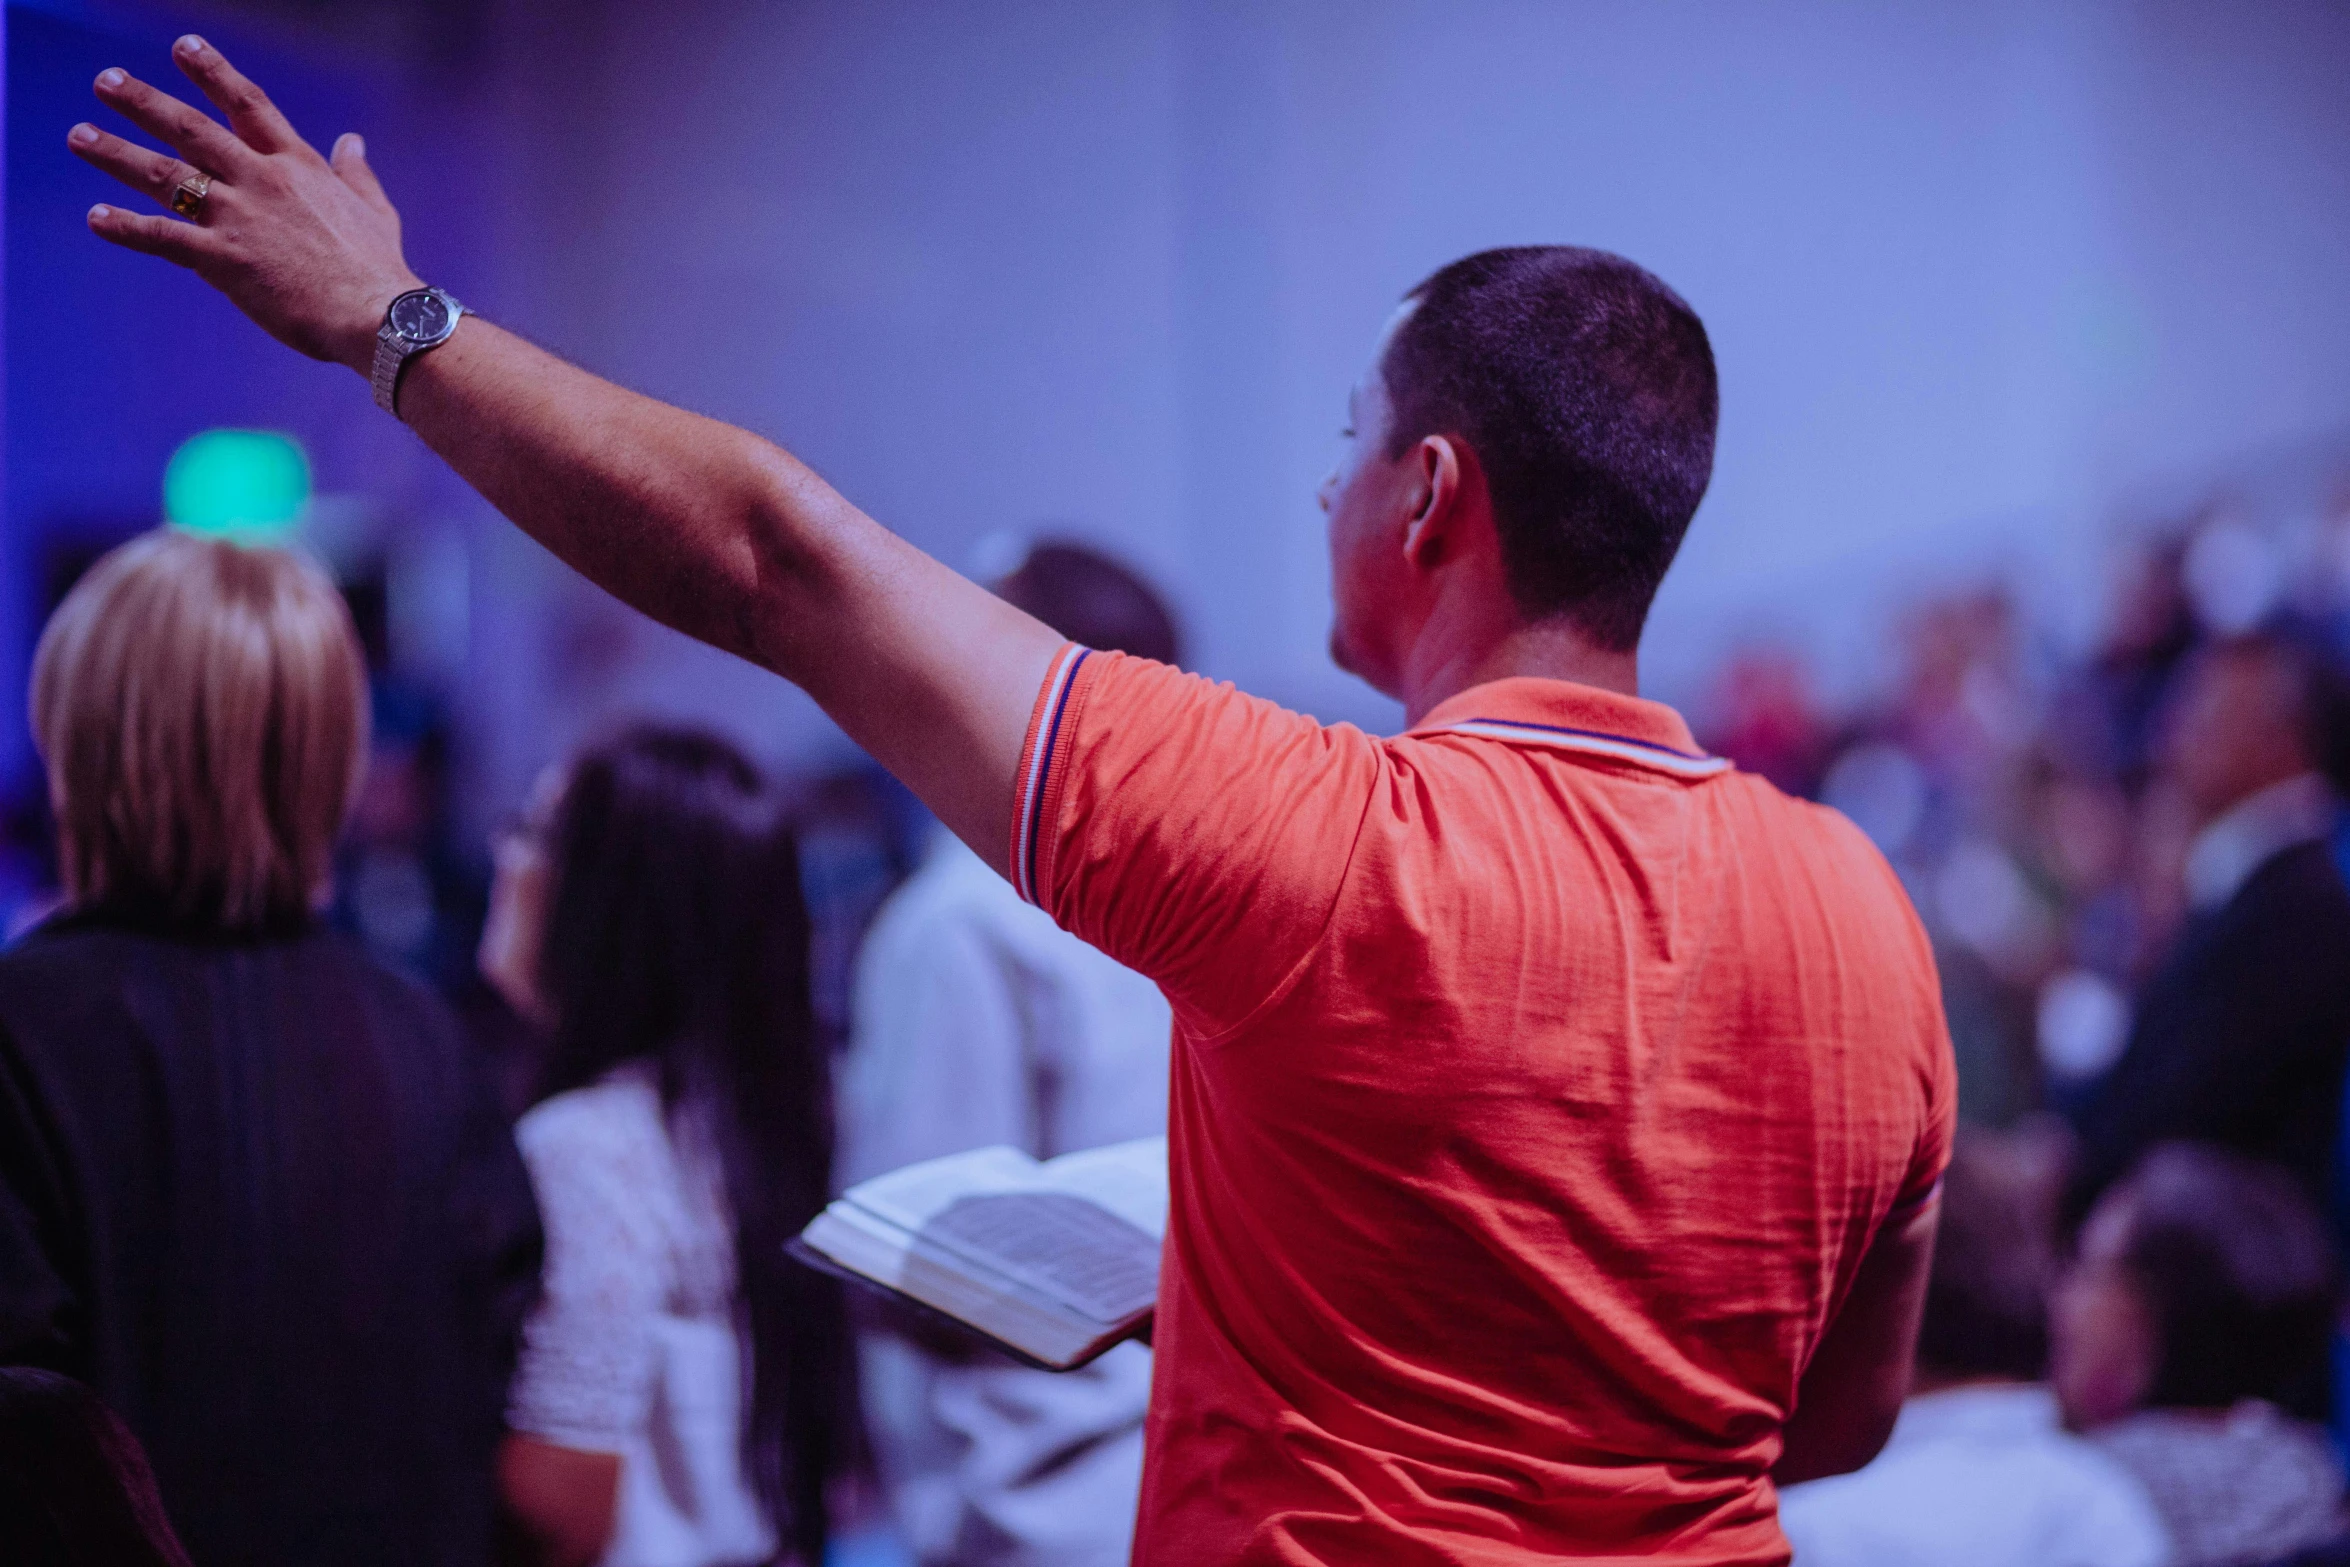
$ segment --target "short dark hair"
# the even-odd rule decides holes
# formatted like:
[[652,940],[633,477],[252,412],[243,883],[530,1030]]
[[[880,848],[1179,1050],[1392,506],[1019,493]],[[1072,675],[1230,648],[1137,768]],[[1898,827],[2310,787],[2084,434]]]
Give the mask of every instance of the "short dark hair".
[[1180,633],[1173,616],[1156,591],[1138,573],[1106,553],[1072,540],[1046,539],[1033,545],[1018,566],[994,584],[994,592],[1076,643],[1102,651],[1118,651],[1172,665],[1180,662]]
[[1636,646],[1651,603],[1709,483],[1718,413],[1717,375],[1704,326],[1687,304],[1656,277],[1620,256],[1571,246],[1530,246],[1485,251],[1444,266],[1405,296],[1416,306],[1391,339],[1381,369],[1396,418],[1391,458],[1430,433],[1456,436],[1470,446],[1486,475],[1513,599],[1529,620],[1568,619],[1603,648],[1621,652]]
[[2296,1182],[2283,1169],[2207,1145],[2174,1142],[2152,1150],[2107,1200],[2128,1204],[2129,1228],[2121,1259],[2151,1312],[2161,1339],[2158,1364],[2147,1402],[2156,1407],[2225,1408],[2249,1397],[2305,1407],[2324,1379],[2340,1293],[2336,1257],[2326,1224]]

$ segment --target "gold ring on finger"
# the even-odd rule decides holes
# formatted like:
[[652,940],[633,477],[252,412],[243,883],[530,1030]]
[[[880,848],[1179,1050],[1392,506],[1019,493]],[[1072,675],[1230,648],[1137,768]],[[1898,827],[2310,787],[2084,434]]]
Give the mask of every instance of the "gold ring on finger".
[[210,176],[196,171],[180,181],[171,194],[169,205],[174,212],[185,218],[196,219],[199,215],[212,182]]

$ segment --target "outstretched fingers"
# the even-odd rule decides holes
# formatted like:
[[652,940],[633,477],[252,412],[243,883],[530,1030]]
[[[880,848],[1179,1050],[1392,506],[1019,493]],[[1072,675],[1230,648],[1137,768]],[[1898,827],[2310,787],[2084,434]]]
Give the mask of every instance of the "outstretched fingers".
[[94,87],[99,98],[132,122],[172,147],[188,162],[210,174],[230,178],[254,168],[257,155],[238,138],[201,111],[133,77],[116,67],[101,72]]
[[187,267],[195,267],[206,256],[204,231],[193,224],[158,215],[142,215],[104,204],[92,207],[87,218],[91,230],[109,242]]
[[396,223],[398,219],[397,211],[366,160],[364,139],[356,133],[346,133],[335,141],[329,162],[334,172],[356,193]]
[[182,36],[174,45],[173,56],[179,67],[227,117],[231,127],[246,145],[266,154],[308,147],[264,91],[244,76],[216,49],[196,34]]
[[68,136],[69,147],[77,156],[165,206],[170,206],[172,194],[185,180],[200,173],[192,164],[144,148],[85,123],[74,127]]

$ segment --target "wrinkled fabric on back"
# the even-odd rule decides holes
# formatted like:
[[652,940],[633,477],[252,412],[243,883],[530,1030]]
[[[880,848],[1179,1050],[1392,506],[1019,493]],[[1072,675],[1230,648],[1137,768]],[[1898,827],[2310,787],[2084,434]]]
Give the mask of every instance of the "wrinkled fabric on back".
[[1075,933],[1160,983],[1175,1008],[1170,1215],[1138,1563],[1785,1562],[1769,1474],[1803,1369],[1885,1215],[1930,1194],[1947,1158],[1955,1085],[1929,948],[1895,876],[1850,823],[1701,754],[1669,708],[1564,682],[1512,679],[1464,692],[1397,739],[1330,726],[1146,661],[1067,649],[1037,702],[1014,826],[1014,882]]

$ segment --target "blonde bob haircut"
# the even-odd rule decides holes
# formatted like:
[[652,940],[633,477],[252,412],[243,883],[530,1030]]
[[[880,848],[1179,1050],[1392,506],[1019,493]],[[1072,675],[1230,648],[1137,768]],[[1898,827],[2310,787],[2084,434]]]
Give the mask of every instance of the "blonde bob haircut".
[[292,553],[159,530],[109,552],[73,588],[46,626],[35,656],[31,688],[32,723],[57,819],[62,881],[75,905],[134,905],[185,923],[236,931],[300,923],[329,891],[332,850],[358,785],[367,747],[368,705],[364,659],[345,603],[323,573]]

